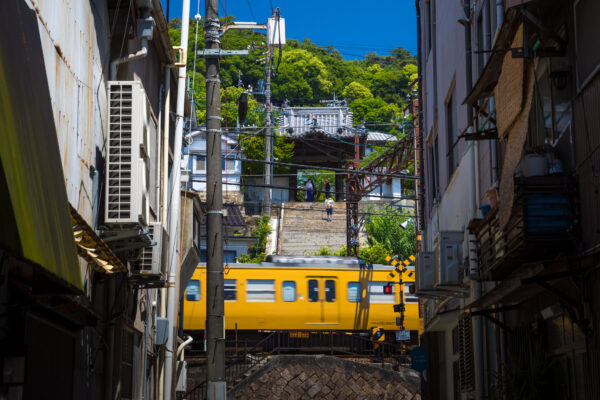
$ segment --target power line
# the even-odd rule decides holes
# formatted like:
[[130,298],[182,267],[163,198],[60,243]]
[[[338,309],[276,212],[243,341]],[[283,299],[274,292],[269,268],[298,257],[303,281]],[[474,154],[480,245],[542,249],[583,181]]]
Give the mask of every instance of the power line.
[[[300,187],[274,185],[256,184],[232,182],[222,182],[222,185],[241,186],[264,188],[278,189],[285,190],[295,190],[306,191],[304,188]],[[385,200],[411,200],[416,201],[416,197],[404,197],[392,196],[380,194],[371,194],[367,193],[362,197],[376,197]],[[207,179],[202,179],[194,178],[193,174],[189,182],[202,183],[207,183]],[[328,192],[324,190],[319,190],[313,189],[313,192],[326,194],[328,193],[333,194],[339,194],[334,191],[333,192]],[[345,193],[338,193],[343,194]]]
[[[348,169],[319,166],[305,164],[289,163],[274,161],[268,162],[264,160],[252,159],[237,157],[227,157],[231,160],[240,160],[250,162],[264,163],[273,165],[295,167],[303,169],[316,169],[332,171],[350,174],[353,175],[376,176],[398,178],[408,180],[421,180],[421,177],[409,175],[384,173],[349,170]],[[190,151],[189,155],[200,154],[204,154],[196,151]]]

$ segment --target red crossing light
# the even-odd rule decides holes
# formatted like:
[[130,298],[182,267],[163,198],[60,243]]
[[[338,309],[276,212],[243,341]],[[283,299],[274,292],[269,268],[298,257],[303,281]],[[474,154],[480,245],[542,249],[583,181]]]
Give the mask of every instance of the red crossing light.
[[393,286],[390,284],[388,284],[384,286],[384,294],[393,294]]

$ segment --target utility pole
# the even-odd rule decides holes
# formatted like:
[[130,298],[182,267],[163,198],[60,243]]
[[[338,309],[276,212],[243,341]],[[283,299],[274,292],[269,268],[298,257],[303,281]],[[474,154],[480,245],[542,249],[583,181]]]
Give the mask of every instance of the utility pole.
[[224,298],[223,251],[223,209],[221,160],[222,156],[221,144],[221,110],[219,60],[220,38],[219,32],[220,28],[218,16],[219,0],[205,0],[205,47],[207,51],[214,50],[216,54],[206,54],[206,97],[207,109],[206,116],[207,150],[207,252],[206,328],[207,348],[207,396],[209,400],[226,400],[225,356]]
[[[176,113],[176,122],[174,138],[171,194],[170,205],[171,203],[169,226],[170,243],[167,291],[167,316],[170,326],[165,355],[164,392],[163,396],[164,400],[172,400],[174,396],[173,384],[174,380],[174,368],[175,360],[173,355],[176,351],[178,298],[176,291],[177,287],[180,258],[177,250],[179,227],[179,218],[181,179],[181,163],[184,115],[184,109],[186,77],[186,56],[184,51],[181,61],[182,65],[178,71],[178,79]],[[186,50],[188,41],[190,0],[183,0],[182,9],[181,46]]]
[[264,172],[265,176],[264,181],[265,188],[264,197],[264,202],[268,216],[272,214],[271,199],[272,174],[271,155],[272,139],[273,133],[271,119],[271,55],[272,49],[268,42],[267,44],[266,65],[265,71],[266,77],[266,87],[265,91],[266,101],[266,122],[265,145],[265,161]]

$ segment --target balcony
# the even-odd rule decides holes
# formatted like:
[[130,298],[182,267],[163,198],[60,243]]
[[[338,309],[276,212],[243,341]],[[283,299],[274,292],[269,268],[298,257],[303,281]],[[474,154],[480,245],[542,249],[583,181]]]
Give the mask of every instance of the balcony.
[[566,176],[540,176],[542,177],[515,178],[515,195],[510,219],[505,227],[500,227],[497,208],[491,211],[482,219],[471,221],[470,230],[476,234],[478,242],[478,259],[482,280],[501,280],[514,271],[523,263],[552,259],[561,254],[570,254],[574,250],[577,240],[577,188],[574,180]]

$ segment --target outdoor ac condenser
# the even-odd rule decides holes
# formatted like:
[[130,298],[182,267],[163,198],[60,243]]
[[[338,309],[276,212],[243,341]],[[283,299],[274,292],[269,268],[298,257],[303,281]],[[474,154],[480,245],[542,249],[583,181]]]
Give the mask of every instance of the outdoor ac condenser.
[[133,81],[108,81],[108,129],[106,175],[106,192],[105,223],[110,226],[119,225],[137,225],[146,226],[149,221],[149,212],[148,189],[150,177],[150,148],[149,126],[151,118],[150,106],[141,82]]
[[433,290],[434,286],[434,266],[433,253],[429,252],[421,252],[417,254],[416,275],[416,280],[417,288],[416,286],[417,293],[426,290]]
[[154,245],[146,247],[142,250],[141,256],[138,260],[130,262],[130,273],[133,278],[153,280],[160,280],[164,281],[166,274],[166,260],[168,241],[168,236],[161,222],[151,222],[148,227],[148,234]]
[[462,269],[463,249],[463,245],[464,233],[459,231],[440,231],[434,240],[434,253],[435,287],[452,286],[461,286],[464,274]]

